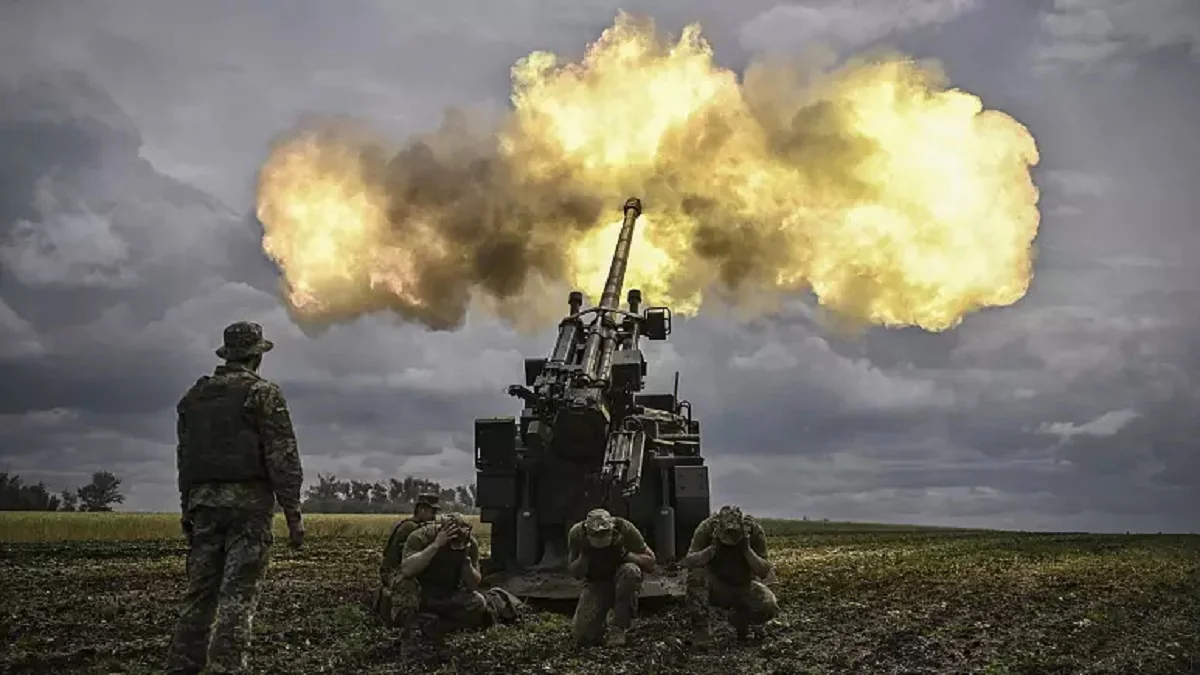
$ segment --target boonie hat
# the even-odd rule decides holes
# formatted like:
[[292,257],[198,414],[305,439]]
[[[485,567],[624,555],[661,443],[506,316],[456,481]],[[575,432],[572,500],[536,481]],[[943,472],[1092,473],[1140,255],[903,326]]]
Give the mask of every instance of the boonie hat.
[[616,521],[611,514],[605,509],[594,509],[587,514],[584,523],[585,530],[590,534],[600,534],[612,530]]
[[262,326],[256,322],[240,321],[231,324],[224,329],[223,340],[224,344],[215,351],[216,355],[222,359],[233,360],[262,354],[271,350],[274,345],[271,341],[264,339]]

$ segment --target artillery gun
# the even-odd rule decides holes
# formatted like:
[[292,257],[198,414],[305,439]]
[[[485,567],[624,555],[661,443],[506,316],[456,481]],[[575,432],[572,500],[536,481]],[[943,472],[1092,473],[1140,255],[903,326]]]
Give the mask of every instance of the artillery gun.
[[629,289],[626,310],[619,307],[634,228],[642,209],[639,199],[629,199],[624,206],[624,218],[599,305],[583,310],[583,293],[573,290],[550,357],[524,360],[525,384],[508,387],[508,393],[525,402],[520,417],[479,418],[475,422],[476,500],[482,522],[491,524],[491,557],[483,561],[485,581],[525,598],[566,599],[578,597],[583,585],[566,572],[567,530],[592,508],[604,508],[635,523],[657,555],[658,568],[644,579],[642,597],[683,595],[683,576],[676,563],[685,554],[696,526],[710,515],[708,469],[701,454],[699,421],[693,418],[690,403],[678,399],[679,373],[672,393],[642,393],[648,365],[638,345],[640,339],[665,340],[671,331],[671,310],[666,307],[642,308],[641,290]]

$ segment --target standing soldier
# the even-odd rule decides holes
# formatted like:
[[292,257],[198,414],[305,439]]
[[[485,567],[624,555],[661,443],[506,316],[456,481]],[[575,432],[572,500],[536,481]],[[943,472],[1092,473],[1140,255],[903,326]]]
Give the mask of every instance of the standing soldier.
[[398,571],[391,576],[391,622],[402,627],[410,637],[420,613],[436,616],[436,626],[422,626],[422,633],[436,640],[448,632],[487,626],[494,621],[484,598],[477,590],[481,580],[478,540],[473,536],[471,524],[460,515],[451,513],[434,522],[424,524],[407,537]]
[[393,528],[385,547],[380,568],[381,587],[376,596],[376,612],[385,623],[390,622],[391,618],[390,586],[400,564],[407,538],[424,524],[434,521],[440,510],[439,494],[425,493],[418,495],[415,503],[413,516],[399,521]]
[[626,642],[626,634],[636,613],[644,572],[652,572],[656,561],[655,555],[633,523],[623,518],[612,516],[606,509],[595,509],[588,513],[585,520],[572,526],[568,534],[568,569],[577,578],[586,580],[578,601],[573,620],[573,636],[578,645],[595,645],[604,635],[608,612],[612,608],[614,629],[607,639],[607,646],[623,646]]
[[189,545],[187,564],[188,585],[169,651],[167,670],[169,674],[200,673],[207,663],[209,673],[236,673],[244,670],[259,585],[273,541],[272,512],[276,502],[285,515],[292,547],[300,547],[304,533],[300,509],[302,468],[287,404],[277,386],[257,374],[264,353],[273,349],[273,343],[264,339],[260,324],[239,321],[224,329],[224,344],[215,353],[226,361],[209,376],[201,377],[177,405],[177,453],[178,479],[182,513],[181,524]]
[[695,630],[694,644],[702,646],[711,642],[711,631],[708,621],[708,606],[732,610],[732,623],[740,640],[747,639],[752,626],[759,627],[778,614],[778,605],[775,595],[765,584],[757,580],[768,578],[772,568],[767,559],[766,539],[762,526],[735,506],[723,506],[717,514],[706,519],[697,526],[688,553],[679,564],[688,569],[686,599],[689,615]]

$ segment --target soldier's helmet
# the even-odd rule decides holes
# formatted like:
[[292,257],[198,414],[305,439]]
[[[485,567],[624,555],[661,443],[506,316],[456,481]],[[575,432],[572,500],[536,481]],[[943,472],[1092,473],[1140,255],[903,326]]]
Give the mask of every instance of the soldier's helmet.
[[440,499],[439,495],[431,493],[422,493],[417,496],[414,505],[414,510],[418,507],[427,507],[436,513],[440,512]]
[[231,324],[224,329],[223,344],[215,352],[218,357],[228,360],[237,360],[251,356],[263,354],[271,350],[274,346],[272,341],[264,339],[262,326],[256,322],[240,321]]
[[472,527],[469,521],[459,513],[449,513],[441,517],[439,522],[441,528],[450,528],[454,533],[450,541],[450,546],[456,549],[460,549],[464,547],[469,543],[472,532]]
[[740,507],[728,505],[721,507],[716,516],[716,533],[723,543],[734,544],[741,540],[745,533],[745,519]]

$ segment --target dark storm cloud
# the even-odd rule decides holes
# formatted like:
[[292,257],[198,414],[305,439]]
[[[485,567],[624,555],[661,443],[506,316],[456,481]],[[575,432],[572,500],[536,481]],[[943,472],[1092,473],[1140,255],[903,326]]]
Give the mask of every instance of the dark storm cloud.
[[[0,464],[57,488],[80,484],[92,470],[111,468],[127,478],[130,508],[174,508],[174,401],[195,378],[213,367],[222,324],[242,317],[261,321],[277,346],[263,366],[290,400],[308,473],[375,479],[412,472],[451,482],[470,481],[473,417],[518,414],[520,403],[501,392],[520,379],[521,358],[548,351],[553,336],[519,336],[473,314],[462,332],[435,337],[382,316],[307,337],[289,323],[276,298],[277,273],[262,255],[248,197],[253,174],[270,138],[306,113],[360,115],[399,135],[430,128],[447,104],[504,104],[510,62],[536,48],[578,54],[614,17],[617,3],[586,2],[549,11],[536,3],[452,3],[422,7],[419,19],[397,3],[150,3],[136,9],[103,0],[84,4],[49,1],[0,8],[0,376],[0,445]],[[1043,219],[1034,287],[1017,307],[979,313],[952,332],[933,335],[914,330],[837,334],[806,301],[792,301],[773,317],[744,324],[717,315],[677,321],[670,343],[647,345],[654,390],[669,390],[674,370],[703,425],[716,499],[736,501],[764,514],[1058,529],[1195,529],[1197,460],[1194,422],[1200,329],[1197,272],[1200,151],[1193,127],[1200,92],[1187,21],[1146,20],[1115,0],[1095,5],[1115,12],[1099,41],[1120,43],[1102,62],[1131,61],[1138,76],[1122,80],[1078,73],[1096,39],[1054,17],[1085,13],[1082,3],[899,2],[644,2],[623,8],[651,13],[670,31],[700,19],[721,62],[740,69],[759,46],[798,51],[827,40],[836,48],[891,45],[944,60],[953,80],[1028,124],[1042,148]]]
[[140,154],[143,144],[131,119],[84,75],[77,72],[38,72],[0,89],[0,132],[6,151],[0,158],[0,256],[5,268],[4,296],[10,307],[39,327],[57,327],[95,320],[118,303],[139,322],[159,317],[200,282],[215,276],[228,280],[251,278],[261,283],[265,260],[256,265],[245,252],[256,248],[256,233],[230,209],[199,190],[157,172]]

